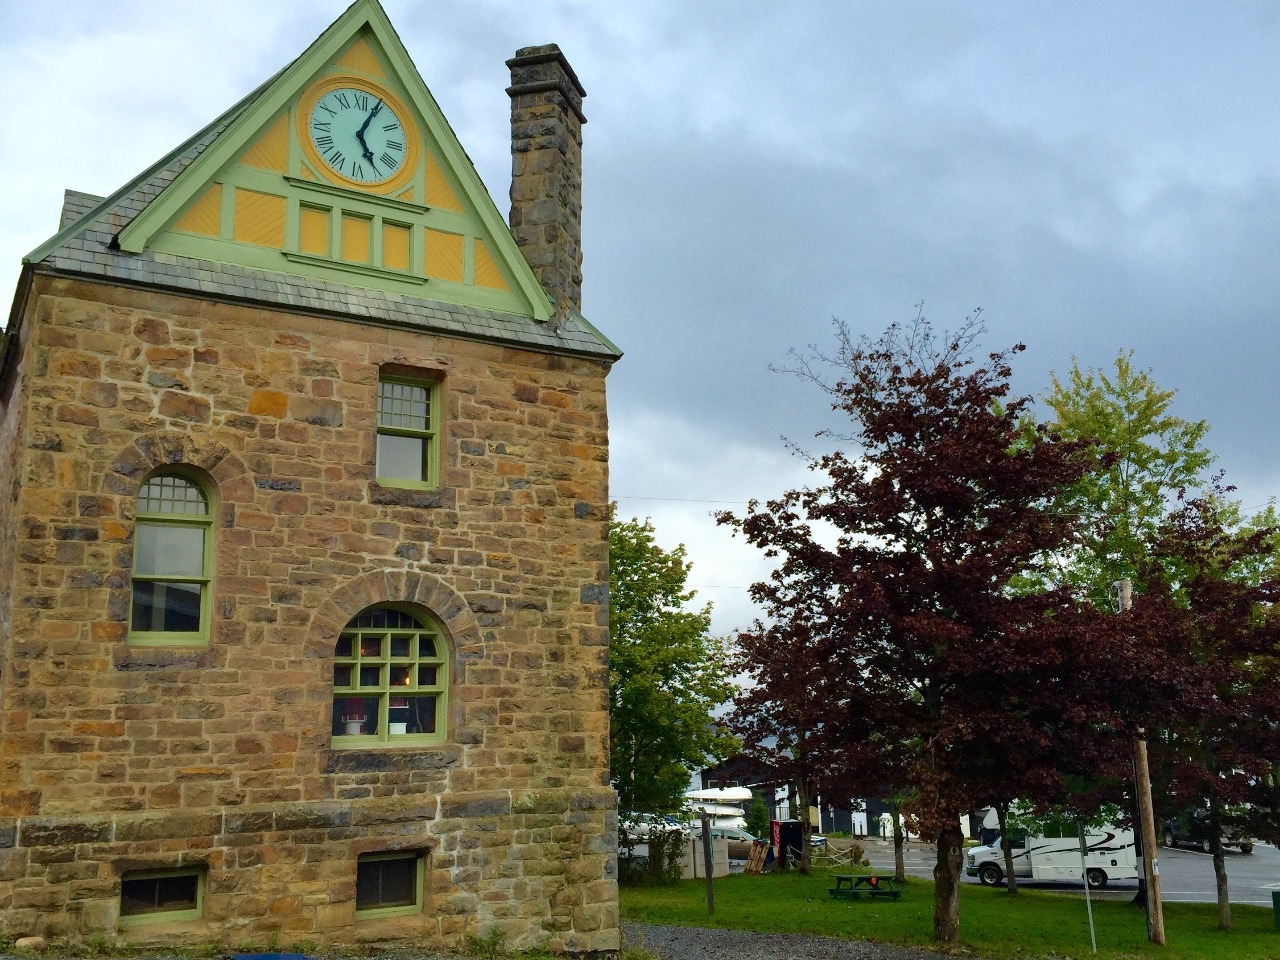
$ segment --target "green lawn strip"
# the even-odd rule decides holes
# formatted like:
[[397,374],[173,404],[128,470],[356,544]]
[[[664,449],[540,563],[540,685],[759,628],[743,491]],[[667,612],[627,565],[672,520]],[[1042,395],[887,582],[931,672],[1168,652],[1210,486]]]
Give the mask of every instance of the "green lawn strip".
[[[901,900],[832,900],[827,891],[834,881],[822,872],[806,877],[794,873],[761,876],[735,875],[715,880],[715,916],[706,916],[705,880],[687,881],[673,887],[628,887],[621,890],[622,919],[645,923],[806,934],[932,947],[933,882],[910,879]],[[1233,906],[1234,930],[1225,934],[1216,931],[1216,907],[1211,904],[1169,904],[1165,906],[1167,945],[1162,949],[1147,942],[1144,912],[1127,901],[1095,900],[1093,904],[1099,957],[1108,960],[1157,957],[1175,960],[1273,960],[1280,955],[1280,933],[1275,933],[1271,909]],[[1027,889],[1012,898],[1005,891],[966,884],[961,889],[960,923],[963,946],[977,956],[1004,960],[1046,958],[1083,960],[1091,956],[1088,922],[1083,896]]]

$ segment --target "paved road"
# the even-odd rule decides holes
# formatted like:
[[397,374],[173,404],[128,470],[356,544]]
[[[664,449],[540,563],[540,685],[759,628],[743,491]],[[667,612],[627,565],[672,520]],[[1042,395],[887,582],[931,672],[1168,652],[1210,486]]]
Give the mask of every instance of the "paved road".
[[[1246,855],[1234,850],[1225,851],[1229,896],[1232,903],[1272,906],[1272,891],[1280,890],[1280,851],[1270,845],[1258,843],[1251,854]],[[1162,848],[1158,851],[1163,901],[1168,902],[1216,902],[1216,890],[1211,855],[1188,849]],[[903,852],[907,875],[931,879],[936,857],[934,846],[910,841]],[[868,841],[865,845],[872,868],[878,871],[890,871],[894,869],[893,844]],[[1137,881],[1114,881],[1099,895],[1116,899],[1131,897],[1137,890]],[[1023,886],[1049,890],[1083,891],[1083,884],[1021,882]],[[978,883],[976,879],[965,877],[965,882]]]

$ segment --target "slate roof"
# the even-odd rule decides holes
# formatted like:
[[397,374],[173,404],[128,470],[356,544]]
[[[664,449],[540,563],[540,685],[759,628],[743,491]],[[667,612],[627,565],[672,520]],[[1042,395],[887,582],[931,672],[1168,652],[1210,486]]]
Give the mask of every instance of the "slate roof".
[[62,220],[64,229],[23,259],[38,271],[90,277],[106,281],[333,316],[365,322],[406,327],[548,351],[614,360],[622,355],[618,348],[576,312],[558,326],[518,315],[309,278],[150,251],[135,254],[122,251],[113,243],[115,237],[178,177],[180,173],[274,82],[273,77],[156,164],[105,200],[72,190],[66,192]]

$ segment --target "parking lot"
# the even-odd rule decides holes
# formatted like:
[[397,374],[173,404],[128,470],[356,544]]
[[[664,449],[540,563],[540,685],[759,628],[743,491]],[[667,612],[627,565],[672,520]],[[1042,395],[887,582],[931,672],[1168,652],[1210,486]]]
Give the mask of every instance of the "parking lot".
[[[1280,890],[1280,851],[1268,844],[1256,843],[1251,854],[1243,854],[1233,848],[1225,851],[1229,895],[1231,903],[1272,906],[1272,890]],[[1162,898],[1165,902],[1216,902],[1216,888],[1211,855],[1184,848],[1172,849],[1160,847],[1158,851]],[[911,840],[904,847],[904,865],[908,875],[930,879],[937,856],[933,845]],[[863,841],[872,869],[878,872],[894,870],[894,859],[892,842],[873,840]],[[1095,895],[1111,898],[1132,897],[1137,888],[1137,881],[1116,881]],[[1019,880],[1020,885],[1030,888],[1083,892],[1083,884],[1047,883]],[[978,884],[976,878],[963,877],[964,882]]]

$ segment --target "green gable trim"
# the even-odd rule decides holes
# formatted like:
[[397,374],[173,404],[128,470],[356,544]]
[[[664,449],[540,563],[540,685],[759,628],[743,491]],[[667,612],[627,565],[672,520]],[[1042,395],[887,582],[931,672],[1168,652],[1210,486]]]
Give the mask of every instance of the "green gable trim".
[[384,207],[403,214],[422,215],[432,211],[432,207],[375,194],[361,194],[353,196],[351,191],[323,182],[287,175],[282,178],[290,186],[306,190],[340,197],[345,201],[355,200],[374,206]]
[[323,270],[337,269],[396,282],[405,282],[420,286],[429,282],[427,278],[366,264],[286,251],[282,255],[290,261],[301,264],[307,264]]
[[[139,253],[154,248],[192,256],[195,251],[161,234],[205,188],[231,166],[267,125],[290,107],[293,102],[363,30],[388,61],[391,77],[403,90],[410,105],[421,118],[465,207],[479,227],[465,232],[484,241],[512,290],[499,301],[500,309],[525,314],[537,321],[547,321],[554,315],[545,294],[449,124],[416,69],[377,0],[358,0],[304,52],[264,87],[243,110],[238,111],[205,149],[116,236],[118,245],[124,252]],[[325,192],[341,196],[345,205],[366,204],[384,206],[386,199],[290,176],[288,183],[299,190]],[[502,292],[481,289],[463,299],[464,303],[496,303],[489,294]],[[457,215],[449,211],[430,211],[430,216],[453,221],[445,230],[459,233]],[[285,268],[279,261],[272,267],[251,256],[252,265],[278,270]],[[235,179],[241,182],[242,169],[237,169]]]

